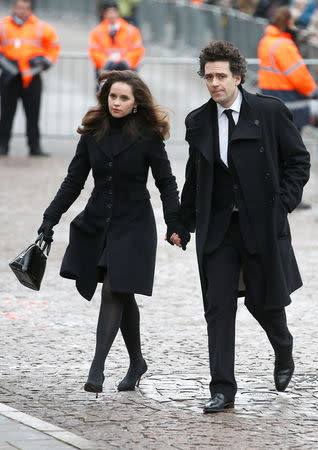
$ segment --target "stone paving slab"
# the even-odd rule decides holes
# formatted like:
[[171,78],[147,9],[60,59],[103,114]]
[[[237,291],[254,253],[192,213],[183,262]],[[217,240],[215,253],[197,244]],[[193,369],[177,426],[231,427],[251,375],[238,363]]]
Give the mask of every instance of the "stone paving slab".
[[16,448],[22,450],[34,450],[38,449],[59,450],[75,448],[82,449],[97,449],[101,447],[96,443],[83,438],[67,431],[57,426],[36,418],[27,414],[21,412],[5,404],[0,403],[0,450],[8,448]]
[[[10,158],[0,159],[0,215],[1,219],[0,268],[0,329],[4,337],[0,343],[0,402],[89,440],[97,441],[102,448],[139,449],[195,449],[217,448],[259,449],[284,448],[318,449],[318,372],[317,303],[318,223],[315,219],[318,187],[316,165],[305,193],[305,200],[313,204],[313,210],[295,212],[290,215],[295,250],[305,286],[294,294],[292,305],[287,308],[289,325],[294,337],[296,371],[286,393],[276,393],[273,381],[273,352],[265,336],[240,300],[237,318],[236,374],[239,388],[234,411],[215,415],[202,415],[202,407],[208,398],[209,375],[207,341],[193,239],[185,253],[169,245],[162,240],[165,232],[159,196],[151,181],[150,188],[154,210],[157,219],[158,239],[157,265],[153,298],[137,296],[141,314],[142,347],[149,368],[136,392],[117,392],[116,386],[127,370],[128,358],[121,336],[117,337],[106,364],[104,390],[98,399],[83,390],[94,349],[95,331],[99,307],[100,286],[91,302],[82,299],[76,291],[74,282],[58,277],[60,263],[67,244],[69,221],[85,207],[92,183],[91,178],[78,200],[63,217],[54,234],[55,239],[40,293],[20,286],[8,267],[8,262],[34,239],[44,210],[65,175],[74,142],[46,141],[43,146],[50,150],[58,149],[55,157],[48,159],[26,158],[21,140],[15,140],[15,148]],[[168,152],[181,188],[187,151],[185,146],[168,146]]]

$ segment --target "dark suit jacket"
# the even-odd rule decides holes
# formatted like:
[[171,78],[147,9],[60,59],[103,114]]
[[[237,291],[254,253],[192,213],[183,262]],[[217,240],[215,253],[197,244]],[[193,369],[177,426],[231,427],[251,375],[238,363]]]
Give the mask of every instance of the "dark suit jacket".
[[239,218],[241,231],[245,244],[246,249],[251,253],[256,253],[256,247],[255,239],[246,207],[239,180],[233,163],[231,159],[231,155],[229,152],[228,166],[225,165],[220,156],[219,141],[217,107],[215,102],[209,102],[208,106],[211,108],[211,117],[213,134],[213,145],[211,151],[214,151],[213,158],[214,162],[213,175],[212,200],[207,238],[204,250],[205,254],[211,254],[222,242],[231,220],[234,206],[239,209]]
[[[271,97],[250,94],[242,88],[243,98],[239,120],[230,140],[229,151],[237,174],[247,211],[251,221],[252,232],[256,239],[256,250],[262,259],[267,280],[266,293],[266,308],[271,309],[290,304],[290,293],[302,285],[301,280],[291,243],[290,231],[287,216],[301,201],[303,187],[309,178],[310,158],[299,133],[292,120],[291,113],[280,100]],[[202,265],[209,224],[213,191],[213,177],[214,155],[210,108],[211,98],[208,103],[190,113],[186,119],[186,139],[190,145],[189,158],[186,169],[186,178],[181,198],[181,214],[184,225],[191,231],[196,231],[197,254],[203,295],[205,296],[206,286]],[[221,219],[218,226],[222,226]]]
[[[81,295],[89,301],[93,295],[98,281],[103,281],[97,265],[107,239],[107,268],[112,291],[138,293],[151,296],[154,276],[157,239],[155,222],[150,200],[150,195],[146,187],[150,167],[161,196],[165,220],[167,224],[176,220],[179,208],[179,202],[176,181],[171,172],[170,164],[162,141],[157,135],[148,133],[142,140],[134,141],[121,133],[114,138],[106,135],[98,143],[94,137],[87,135],[81,137],[74,157],[70,164],[67,175],[56,196],[44,214],[44,218],[56,224],[79,195],[91,169],[94,180],[94,188],[85,208],[72,222],[70,228],[70,240],[63,260],[60,274],[64,277],[75,279],[77,288]],[[111,144],[113,148],[110,153],[109,149]]]

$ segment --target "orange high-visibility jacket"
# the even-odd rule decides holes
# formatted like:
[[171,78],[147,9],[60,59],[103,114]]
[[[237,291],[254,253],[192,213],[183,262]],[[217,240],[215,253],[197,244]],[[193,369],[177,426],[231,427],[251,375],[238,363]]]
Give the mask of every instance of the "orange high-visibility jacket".
[[136,68],[145,52],[142,41],[142,37],[138,28],[130,24],[122,18],[118,19],[120,25],[113,42],[109,34],[109,22],[105,20],[101,22],[98,26],[91,31],[89,38],[89,54],[96,68],[99,70],[103,68],[108,60],[111,59],[111,55],[117,53],[121,55],[121,60],[125,60],[132,69]]
[[21,74],[24,88],[28,87],[34,75],[39,69],[30,67],[29,60],[37,56],[43,56],[52,63],[56,62],[58,58],[60,50],[57,33],[50,25],[31,14],[23,25],[19,26],[14,22],[11,15],[0,20],[0,52],[5,57],[1,62],[4,67],[14,73],[16,66],[9,61],[16,61]]
[[259,87],[263,90],[288,91],[294,91],[307,97],[311,95],[316,90],[316,84],[305,64],[298,50],[289,33],[283,32],[273,25],[269,25],[265,31],[265,35],[261,40],[258,47],[258,57],[260,61],[258,75],[258,81]]

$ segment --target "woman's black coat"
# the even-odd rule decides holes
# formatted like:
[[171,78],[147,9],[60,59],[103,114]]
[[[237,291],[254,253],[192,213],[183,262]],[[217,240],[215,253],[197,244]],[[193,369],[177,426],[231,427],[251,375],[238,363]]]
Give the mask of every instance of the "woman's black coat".
[[148,191],[146,185],[150,167],[163,204],[164,217],[167,224],[175,222],[178,213],[179,203],[177,187],[162,140],[152,132],[140,140],[133,140],[121,132],[114,136],[106,134],[99,142],[91,135],[83,135],[78,144],[76,153],[70,164],[67,175],[54,199],[44,214],[44,219],[56,224],[80,194],[91,169],[94,180],[94,188],[84,210],[70,224],[70,240],[63,259],[60,275],[66,278],[75,279],[78,291],[87,301],[91,299],[95,291],[98,281],[103,281],[103,275],[97,266],[106,241],[107,255],[107,268],[111,290],[119,292],[126,292],[152,295],[157,241],[155,221]]

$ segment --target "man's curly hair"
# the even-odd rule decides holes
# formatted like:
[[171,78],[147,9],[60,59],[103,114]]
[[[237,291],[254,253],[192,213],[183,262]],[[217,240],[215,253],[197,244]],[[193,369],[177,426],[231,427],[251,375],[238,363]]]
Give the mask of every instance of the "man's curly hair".
[[205,73],[205,67],[206,63],[210,62],[223,61],[229,61],[230,70],[233,75],[237,75],[241,76],[241,84],[243,84],[245,80],[247,69],[247,63],[244,56],[240,53],[239,49],[235,47],[232,43],[225,41],[211,41],[207,46],[203,48],[201,52],[199,57],[200,69],[198,73],[200,77],[204,77]]

